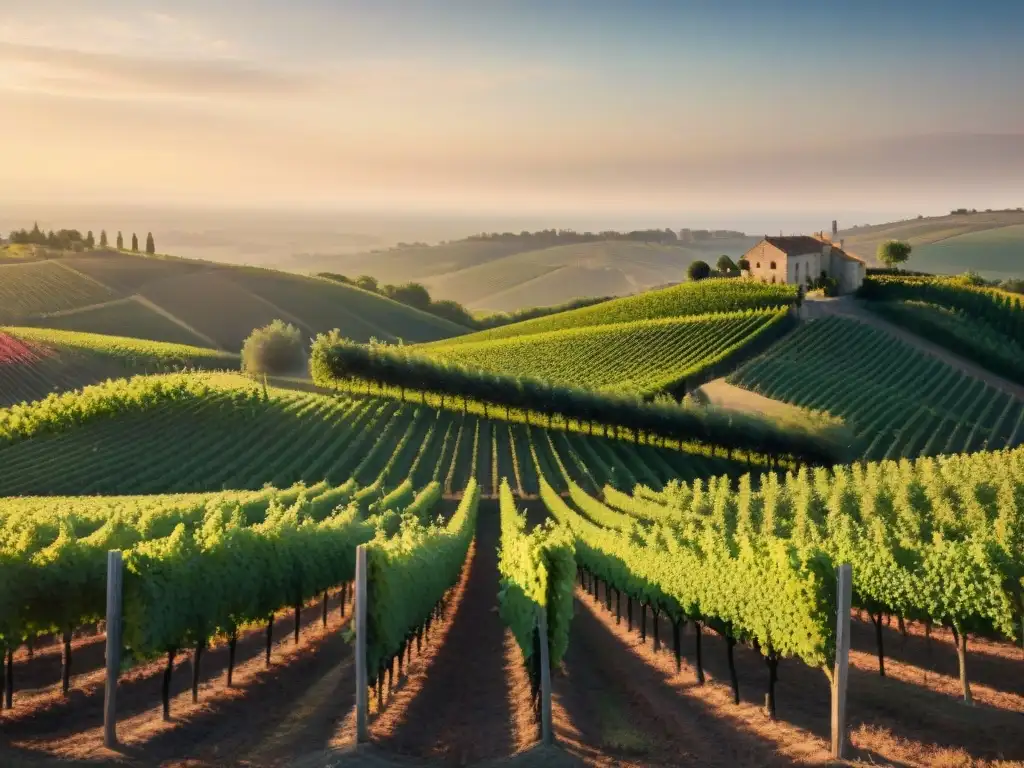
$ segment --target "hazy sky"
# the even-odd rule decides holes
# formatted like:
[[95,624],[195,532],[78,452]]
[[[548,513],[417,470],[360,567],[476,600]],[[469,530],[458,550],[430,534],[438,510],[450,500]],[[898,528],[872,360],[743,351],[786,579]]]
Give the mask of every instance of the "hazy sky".
[[244,0],[0,0],[0,200],[265,205],[487,212],[673,212],[889,210],[908,213],[941,211],[950,206],[1024,206],[1024,2],[878,2],[750,2],[566,0]]

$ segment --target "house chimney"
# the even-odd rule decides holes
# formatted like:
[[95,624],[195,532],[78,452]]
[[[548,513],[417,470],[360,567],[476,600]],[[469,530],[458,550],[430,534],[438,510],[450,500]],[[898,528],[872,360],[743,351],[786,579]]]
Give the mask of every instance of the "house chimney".
[[840,239],[839,243],[840,245],[840,249],[843,249],[844,239]]
[[837,236],[838,232],[837,224],[837,220],[832,220],[832,239],[835,240]]

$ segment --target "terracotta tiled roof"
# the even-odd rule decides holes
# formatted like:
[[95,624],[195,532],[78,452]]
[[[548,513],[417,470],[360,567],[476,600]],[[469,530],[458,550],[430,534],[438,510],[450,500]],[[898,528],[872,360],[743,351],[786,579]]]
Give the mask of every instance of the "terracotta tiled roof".
[[781,236],[777,237],[766,237],[765,240],[770,244],[780,249],[788,255],[797,255],[811,253],[820,253],[824,244],[822,241],[810,236]]

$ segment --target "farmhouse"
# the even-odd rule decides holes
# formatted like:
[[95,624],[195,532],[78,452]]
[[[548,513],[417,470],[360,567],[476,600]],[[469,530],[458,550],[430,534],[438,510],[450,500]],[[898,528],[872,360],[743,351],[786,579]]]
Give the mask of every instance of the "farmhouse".
[[837,223],[833,221],[831,237],[822,232],[813,235],[766,237],[742,256],[749,264],[749,275],[764,282],[808,285],[811,281],[824,275],[837,280],[839,293],[850,293],[858,289],[863,282],[866,266],[863,260],[843,250],[843,242],[837,238]]

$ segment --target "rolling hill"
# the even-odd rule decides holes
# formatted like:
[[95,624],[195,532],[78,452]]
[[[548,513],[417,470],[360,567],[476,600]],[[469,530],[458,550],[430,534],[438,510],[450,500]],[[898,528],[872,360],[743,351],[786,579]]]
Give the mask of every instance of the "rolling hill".
[[426,342],[466,333],[462,326],[361,289],[326,280],[259,268],[223,266],[209,262],[108,251],[96,251],[83,254],[70,254],[44,260],[0,265],[0,323],[100,333],[209,347],[235,352],[253,329],[279,318],[298,326],[307,337],[336,328],[350,338],[364,342],[372,338]]
[[189,345],[147,341],[108,335],[36,328],[0,328],[0,408],[19,403],[42,399],[53,393],[76,389],[115,377],[190,368],[221,369],[237,369],[239,362],[237,355]]
[[993,211],[922,218],[847,229],[840,232],[847,249],[874,264],[878,244],[890,239],[906,240],[915,248],[907,268],[934,273],[961,273],[973,269],[991,280],[1024,276],[1024,211]]
[[350,276],[370,274],[382,282],[399,283],[412,280],[424,283],[435,298],[456,300],[475,310],[510,311],[524,307],[558,304],[583,296],[620,295],[632,294],[661,284],[684,281],[688,265],[699,258],[713,263],[723,253],[735,258],[745,252],[757,238],[715,238],[685,245],[666,245],[627,240],[605,240],[536,248],[505,241],[467,240],[438,245],[397,248],[388,251],[333,257],[311,257],[300,262],[304,270],[341,272]]

